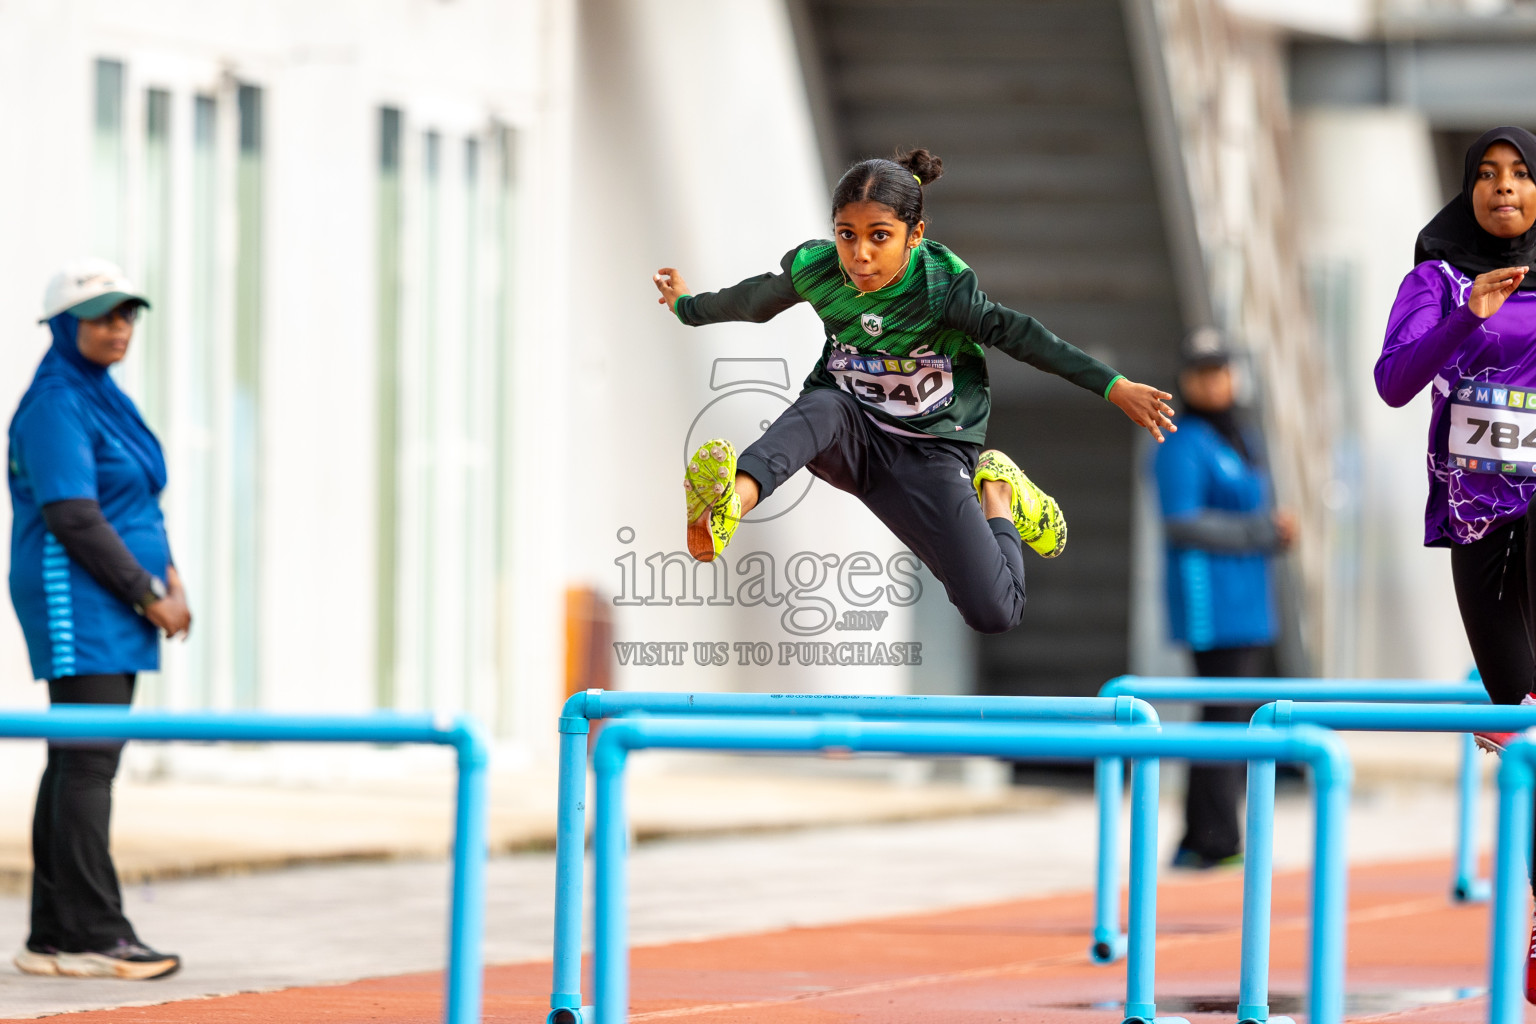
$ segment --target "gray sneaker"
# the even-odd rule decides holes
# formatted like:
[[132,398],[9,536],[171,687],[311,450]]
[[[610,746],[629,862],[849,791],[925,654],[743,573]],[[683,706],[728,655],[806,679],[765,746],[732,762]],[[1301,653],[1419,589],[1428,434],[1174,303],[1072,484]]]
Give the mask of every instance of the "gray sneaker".
[[74,977],[104,977],[131,980],[146,980],[168,976],[178,970],[181,964],[178,956],[155,951],[139,943],[120,940],[113,948],[104,951],[81,953],[57,953],[57,974]]
[[25,974],[44,976],[55,976],[59,974],[58,965],[58,951],[52,947],[42,946],[34,948],[30,943],[23,946],[12,960],[18,970]]

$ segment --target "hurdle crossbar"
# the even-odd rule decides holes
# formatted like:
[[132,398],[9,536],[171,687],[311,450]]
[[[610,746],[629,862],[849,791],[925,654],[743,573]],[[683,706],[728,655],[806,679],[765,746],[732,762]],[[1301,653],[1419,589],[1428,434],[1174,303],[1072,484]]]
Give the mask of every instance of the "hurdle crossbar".
[[[1517,732],[1536,726],[1536,707],[1293,701],[1280,699],[1260,707],[1250,721],[1256,728],[1280,728],[1302,725],[1346,731],[1470,733],[1474,731]],[[1241,980],[1239,1018],[1264,1019],[1253,1011],[1267,1015],[1271,878],[1250,868],[1251,861],[1245,868]],[[1248,805],[1249,850],[1257,843],[1273,846],[1274,763],[1254,760],[1249,766]],[[1508,1020],[1505,1009],[1497,1006],[1497,986],[1505,980],[1498,976],[1492,983],[1491,1020]],[[1500,774],[1501,807],[1505,795],[1503,770],[1510,764],[1508,750]],[[1529,828],[1530,798],[1526,798],[1527,837],[1523,850],[1530,850]],[[1523,957],[1525,936],[1516,934],[1517,957]],[[1522,1020],[1517,991],[1514,1020]],[[1491,963],[1497,964],[1498,946],[1491,953]],[[1503,840],[1503,814],[1501,810],[1500,844]],[[1495,920],[1503,907],[1495,902]],[[1498,937],[1500,925],[1495,922],[1494,933]],[[1523,894],[1516,894],[1523,910]],[[1496,855],[1495,886],[1499,862]]]
[[[1395,703],[1488,704],[1489,696],[1478,681],[1454,681],[1217,677],[1160,677],[1125,675],[1110,680],[1099,691],[1101,697],[1134,695],[1150,702],[1240,705],[1257,705],[1279,699],[1345,701],[1389,700]],[[1119,937],[1119,818],[1123,765],[1119,758],[1107,758],[1095,764],[1095,784],[1099,823],[1099,872],[1095,895],[1095,941],[1091,952],[1096,963],[1105,964],[1115,961],[1124,950],[1123,940],[1100,941],[1100,937]],[[1475,748],[1469,734],[1462,749],[1456,856],[1451,893],[1457,903],[1487,899],[1488,883],[1476,878],[1475,850],[1477,773]]]
[[[549,1024],[581,1024],[584,1018],[581,989],[581,940],[584,908],[583,869],[586,818],[587,742],[592,721],[638,715],[784,717],[852,716],[883,721],[937,720],[1094,722],[1157,726],[1159,717],[1149,704],[1137,698],[999,696],[770,694],[615,691],[594,689],[573,695],[565,704],[559,722],[560,735],[557,804],[555,921]],[[1156,812],[1156,780],[1138,774],[1133,781],[1132,804]],[[1094,949],[1111,941],[1122,955],[1126,944],[1115,919],[1113,935],[1101,935],[1095,928]],[[1099,863],[1099,872],[1118,872],[1118,846],[1110,847],[1110,863]],[[1120,778],[1114,803],[1117,829]]]
[[[884,752],[917,755],[983,755],[1023,760],[1072,760],[1128,756],[1154,778],[1159,757],[1228,761],[1274,760],[1309,764],[1316,793],[1309,1006],[1312,1024],[1338,1024],[1342,1020],[1346,869],[1345,843],[1351,770],[1344,746],[1332,732],[1304,726],[1282,731],[1218,725],[1184,726],[1161,730],[1120,726],[1018,722],[976,722],[747,719],[687,719],[629,718],[608,724],[594,750],[596,922],[594,962],[596,1024],[622,1024],[628,1017],[627,833],[623,783],[628,754],[639,749]],[[1181,1018],[1157,1018],[1154,998],[1156,867],[1138,858],[1132,862],[1125,1024],[1171,1024]],[[1155,837],[1155,808],[1148,826]]]

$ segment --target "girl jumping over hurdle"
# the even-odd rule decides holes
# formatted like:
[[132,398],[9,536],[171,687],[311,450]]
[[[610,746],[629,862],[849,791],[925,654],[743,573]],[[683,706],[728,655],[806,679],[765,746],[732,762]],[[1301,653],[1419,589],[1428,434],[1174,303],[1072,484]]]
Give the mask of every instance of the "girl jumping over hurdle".
[[895,158],[859,161],[841,177],[831,200],[835,240],[807,241],[783,256],[780,272],[760,275],[716,292],[693,294],[675,268],[661,268],[653,277],[661,302],[689,327],[729,321],[764,322],[801,301],[810,302],[826,328],[826,344],[797,401],[739,456],[727,439],[708,440],[689,458],[684,477],[689,553],[705,562],[722,553],[743,516],[801,468],[858,498],[933,572],[968,625],[984,634],[1008,631],[1020,622],[1025,602],[1023,544],[1047,558],[1059,555],[1067,542],[1066,522],[1058,505],[1003,452],[983,449],[990,406],[985,350],[993,347],[1100,395],[1161,441],[1173,429],[1170,394],[1129,380],[1053,334],[1034,319],[987,299],[971,269],[945,247],[925,238],[923,189],[941,177],[942,161],[921,148]]

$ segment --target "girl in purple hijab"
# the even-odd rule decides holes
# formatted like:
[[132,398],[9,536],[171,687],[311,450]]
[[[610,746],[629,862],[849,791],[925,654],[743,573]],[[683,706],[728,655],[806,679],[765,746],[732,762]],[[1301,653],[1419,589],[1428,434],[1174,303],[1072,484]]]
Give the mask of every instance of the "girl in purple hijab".
[[[1432,403],[1427,459],[1429,486],[1424,543],[1450,548],[1453,583],[1464,628],[1485,687],[1495,704],[1536,703],[1536,517],[1536,276],[1528,273],[1536,261],[1536,136],[1521,128],[1499,127],[1484,133],[1467,151],[1461,191],[1420,231],[1414,265],[1399,289],[1374,374],[1379,394],[1390,406],[1403,406],[1428,385]],[[1510,734],[1479,734],[1474,738],[1486,749],[1501,752]],[[1536,1003],[1536,958],[1525,982],[1528,1000]]]

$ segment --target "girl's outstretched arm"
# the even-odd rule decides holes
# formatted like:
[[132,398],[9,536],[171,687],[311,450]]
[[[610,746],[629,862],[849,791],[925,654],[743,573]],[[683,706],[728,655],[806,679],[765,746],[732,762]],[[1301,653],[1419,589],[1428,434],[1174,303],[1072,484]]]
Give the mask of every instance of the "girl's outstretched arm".
[[692,294],[676,268],[662,267],[653,276],[653,282],[661,294],[659,303],[666,305],[682,323],[692,326],[731,321],[765,322],[802,300],[795,288],[790,269],[798,248],[785,255],[780,273],[765,273],[715,292]]
[[1111,385],[1107,398],[1118,406],[1132,421],[1148,430],[1159,443],[1164,441],[1163,431],[1176,432],[1177,428],[1172,421],[1174,410],[1166,403],[1172,396],[1153,387],[1133,382],[1121,376]]
[[1033,318],[990,300],[978,287],[974,272],[967,269],[954,281],[945,306],[946,321],[988,348],[995,348],[1047,372],[1051,372],[1116,404],[1135,422],[1146,429],[1161,443],[1164,431],[1177,431],[1172,422],[1173,409],[1164,401],[1172,396],[1149,386],[1131,382],[1106,365],[1058,337]]

